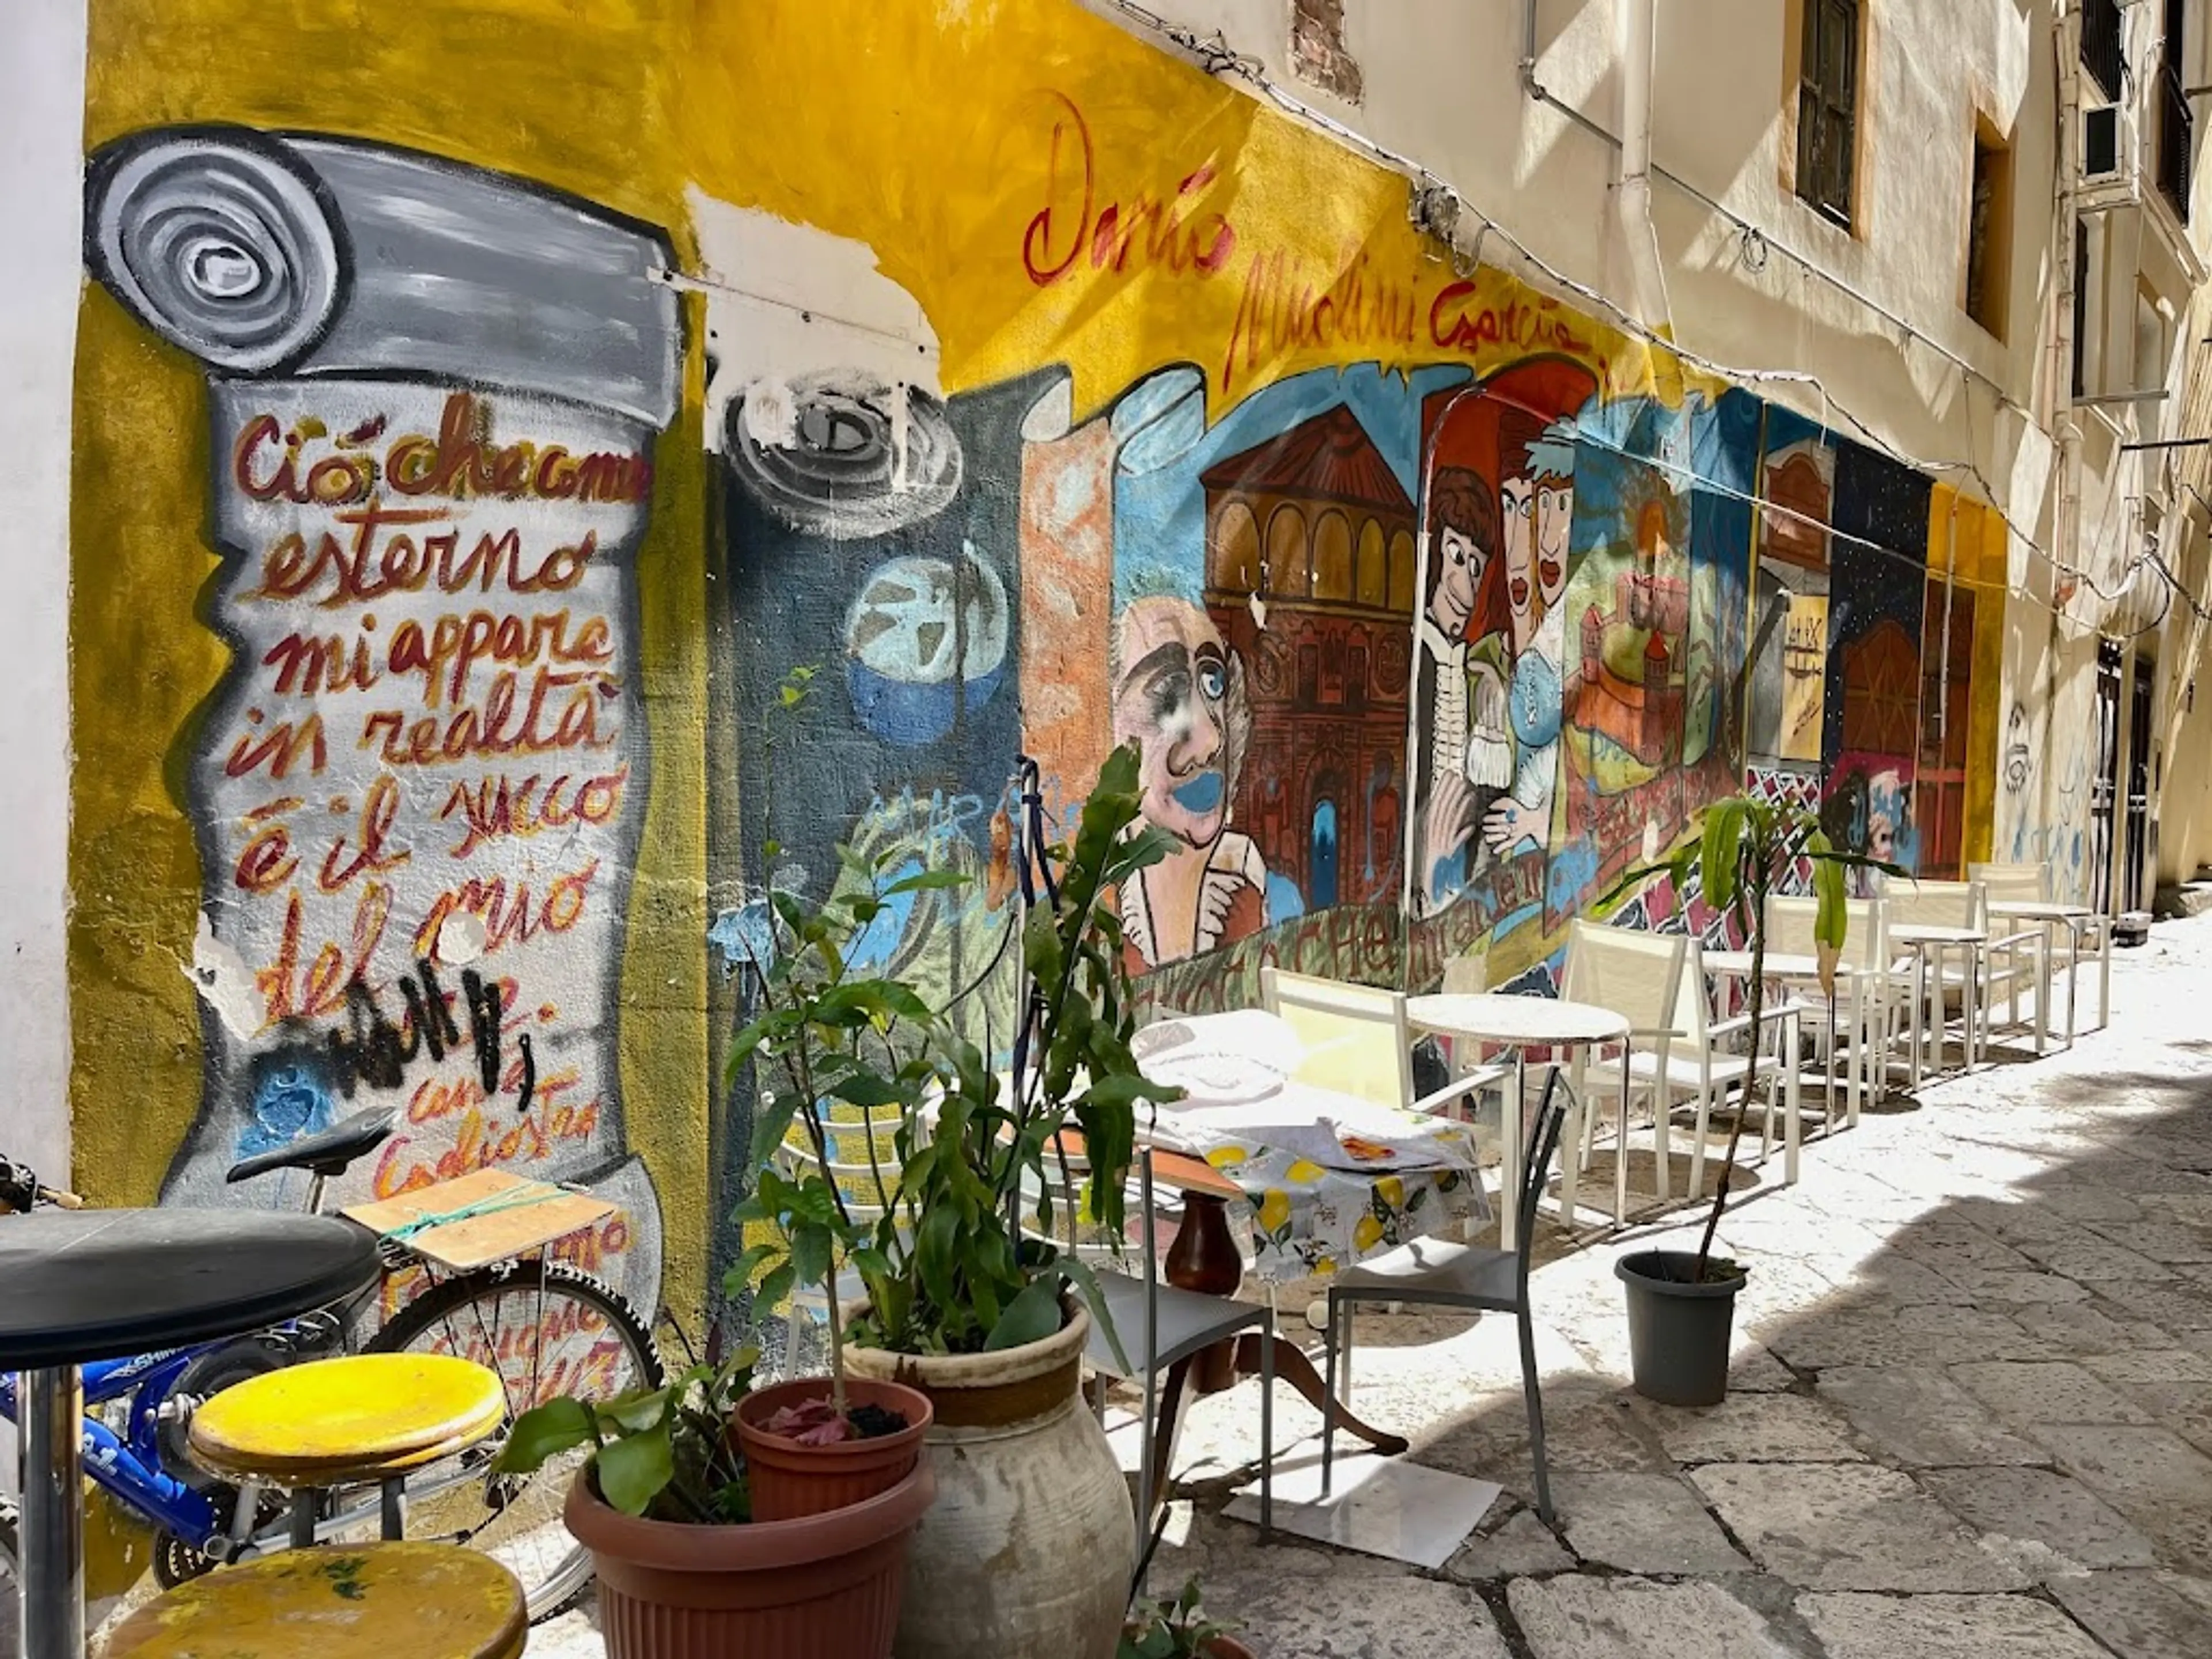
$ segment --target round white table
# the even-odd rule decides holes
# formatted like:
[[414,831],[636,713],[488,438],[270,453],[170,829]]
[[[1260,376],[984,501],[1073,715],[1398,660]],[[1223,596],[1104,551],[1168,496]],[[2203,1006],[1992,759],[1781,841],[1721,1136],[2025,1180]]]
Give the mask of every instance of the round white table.
[[[1435,994],[1409,999],[1407,1005],[1409,1024],[1428,1032],[1510,1048],[1514,1054],[1515,1087],[1509,1110],[1501,1111],[1500,1245],[1508,1251],[1517,1247],[1519,1227],[1517,1186],[1523,1159],[1526,1048],[1538,1047],[1572,1051],[1627,1041],[1632,1029],[1626,1017],[1599,1006],[1551,998],[1491,994]],[[1571,1107],[1563,1158],[1571,1160],[1579,1158],[1581,1103],[1577,1097]],[[1626,1222],[1626,1155],[1616,1158],[1616,1222]],[[1625,1115],[1628,1072],[1623,1064],[1623,1108]],[[1572,1226],[1571,1208],[1562,1218]],[[1563,1185],[1563,1194],[1571,1192],[1571,1182]]]
[[[1980,954],[1988,939],[1986,929],[1934,924],[1893,923],[1886,929],[1888,940],[1914,952],[1915,1006],[1925,1011],[1929,1072],[1940,1069],[1942,1042],[1943,962],[1947,954],[1955,949],[1960,953],[1962,973],[1962,1041],[1966,1071],[1972,1071],[1979,1055],[1978,987],[1980,982]],[[1923,1042],[1917,1030],[1911,1047],[1910,1085],[1917,1089],[1921,1077]]]

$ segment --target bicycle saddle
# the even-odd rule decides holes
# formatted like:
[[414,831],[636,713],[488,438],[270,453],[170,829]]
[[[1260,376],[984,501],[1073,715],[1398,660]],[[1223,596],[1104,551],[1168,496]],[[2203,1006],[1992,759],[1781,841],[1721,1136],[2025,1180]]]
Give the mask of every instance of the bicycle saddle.
[[229,1167],[225,1181],[234,1185],[272,1170],[297,1168],[331,1178],[343,1174],[351,1163],[382,1144],[395,1130],[399,1108],[391,1106],[374,1108],[355,1114],[320,1133],[295,1141],[283,1147],[245,1159]]

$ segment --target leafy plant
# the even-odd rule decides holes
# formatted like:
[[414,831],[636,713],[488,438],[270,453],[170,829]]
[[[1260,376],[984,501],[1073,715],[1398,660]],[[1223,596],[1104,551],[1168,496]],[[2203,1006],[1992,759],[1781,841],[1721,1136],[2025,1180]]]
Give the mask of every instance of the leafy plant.
[[1815,930],[1820,977],[1825,994],[1834,996],[1834,973],[1846,939],[1849,919],[1844,876],[1848,868],[1875,869],[1899,878],[1908,874],[1896,865],[1835,848],[1812,810],[1740,793],[1711,804],[1701,814],[1698,833],[1686,839],[1668,860],[1630,869],[1598,902],[1601,913],[1610,910],[1644,880],[1665,873],[1680,894],[1694,875],[1709,905],[1734,917],[1748,941],[1752,957],[1747,1013],[1752,1038],[1739,1099],[1712,1204],[1698,1246],[1692,1282],[1705,1283],[1712,1267],[1725,1267],[1730,1278],[1743,1271],[1735,1261],[1712,1262],[1710,1253],[1729,1194],[1741,1138],[1757,1082],[1763,1028],[1766,902],[1800,858],[1810,860],[1817,906]]
[[[738,1224],[765,1224],[775,1237],[746,1249],[725,1275],[726,1294],[739,1296],[765,1266],[755,1304],[772,1308],[799,1282],[821,1287],[826,1304],[835,1419],[848,1420],[842,1312],[836,1285],[841,1261],[882,1275],[890,1270],[872,1229],[854,1218],[849,1201],[827,1172],[835,1158],[825,1119],[840,1102],[869,1113],[886,1106],[910,1112],[931,1073],[926,1056],[933,1012],[910,988],[891,979],[854,975],[848,965],[854,942],[898,896],[963,883],[957,872],[927,870],[886,884],[881,860],[866,862],[841,846],[841,866],[859,879],[816,906],[769,882],[768,960],[749,940],[744,946],[759,1012],[733,1039],[726,1068],[732,1085],[749,1063],[758,1066],[751,1165],[757,1172],[754,1189],[732,1213]],[[796,1116],[815,1155],[811,1166],[793,1179],[775,1164]],[[794,669],[779,687],[779,709],[788,717],[805,705],[815,670]],[[860,1126],[878,1195],[885,1186],[873,1124]],[[772,867],[781,848],[766,837],[763,859]],[[810,1432],[834,1436],[838,1431],[817,1425]]]
[[[752,959],[763,1012],[734,1038],[729,1062],[732,1079],[749,1061],[759,1066],[752,1157],[757,1185],[732,1214],[740,1224],[766,1224],[775,1237],[747,1248],[726,1274],[726,1292],[738,1295],[765,1265],[756,1305],[775,1306],[799,1282],[820,1286],[824,1295],[831,1361],[832,1400],[838,1419],[846,1417],[843,1314],[836,1289],[841,1261],[877,1279],[894,1271],[884,1245],[896,1231],[856,1220],[847,1196],[826,1172],[835,1159],[827,1118],[839,1101],[869,1114],[888,1105],[910,1115],[932,1073],[927,1056],[933,1012],[910,988],[893,980],[853,975],[847,966],[852,941],[898,896],[959,882],[952,872],[922,872],[884,885],[879,870],[851,860],[864,881],[815,908],[781,890],[770,893],[779,947],[771,963]],[[811,1165],[794,1179],[773,1162],[796,1118],[815,1154]],[[879,1199],[889,1186],[879,1161],[875,1123],[860,1124]]]
[[727,1430],[735,1403],[749,1391],[759,1351],[746,1346],[716,1365],[696,1365],[659,1389],[631,1395],[612,1402],[591,1402],[568,1395],[533,1407],[519,1416],[492,1468],[499,1473],[532,1474],[556,1456],[589,1444],[598,1492],[609,1505],[627,1515],[681,1523],[721,1524],[750,1520],[750,1498],[744,1469]]
[[[1086,1265],[1052,1242],[1054,1188],[1072,1189],[1064,1135],[1079,1132],[1091,1178],[1083,1209],[1113,1239],[1121,1237],[1124,1185],[1134,1153],[1136,1102],[1177,1099],[1181,1091],[1147,1081],[1128,1048],[1135,1029],[1115,890],[1167,853],[1170,839],[1141,819],[1137,749],[1127,744],[1108,757],[1084,805],[1073,843],[1042,848],[1034,884],[1024,874],[1027,914],[1021,939],[1027,992],[1018,1011],[1007,1085],[981,1049],[939,1026],[932,1047],[934,1123],[909,1109],[897,1133],[902,1170],[893,1212],[878,1224],[873,1253],[854,1255],[871,1302],[856,1338],[906,1353],[956,1353],[1001,1349],[1041,1340],[1060,1328],[1061,1304],[1072,1287],[1084,1295],[1110,1343],[1115,1340],[1101,1293]],[[1032,768],[1024,796],[1033,848],[1043,823]],[[1032,1195],[1042,1237],[1024,1237],[1020,1218]]]
[[1133,1603],[1117,1650],[1117,1659],[1204,1659],[1213,1639],[1232,1635],[1241,1625],[1207,1620],[1201,1607],[1199,1579],[1194,1575],[1173,1600],[1139,1599]]

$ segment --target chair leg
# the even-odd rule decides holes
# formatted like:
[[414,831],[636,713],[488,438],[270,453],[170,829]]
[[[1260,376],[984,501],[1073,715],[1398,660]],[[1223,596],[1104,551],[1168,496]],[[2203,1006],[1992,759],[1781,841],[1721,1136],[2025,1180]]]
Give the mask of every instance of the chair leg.
[[[1785,1184],[1796,1184],[1799,1177],[1800,1154],[1802,1137],[1802,1085],[1798,1069],[1793,1065],[1778,1081],[1784,1092],[1784,1155]],[[1794,1024],[1790,1029],[1794,1046]]]
[[1662,1084],[1652,1092],[1656,1165],[1656,1196],[1662,1206],[1670,1200],[1671,1174],[1670,1148],[1671,1090]]
[[[1576,1198],[1581,1161],[1576,1154],[1582,1143],[1588,1117],[1582,1092],[1576,1091],[1563,1127],[1561,1144],[1566,1153],[1559,1159],[1560,1178],[1559,1206],[1561,1224],[1571,1232],[1576,1224]],[[1501,1204],[1510,1206],[1512,1201],[1509,1182],[1501,1179]]]
[[1706,1092],[1701,1091],[1698,1097],[1696,1120],[1691,1157],[1688,1197],[1693,1203],[1702,1198],[1707,1153],[1710,1099]]
[[[1332,1401],[1344,1397],[1338,1394],[1338,1366],[1342,1305],[1334,1289],[1328,1292],[1324,1343],[1324,1398]],[[1334,1413],[1324,1409],[1323,1415],[1321,1495],[1324,1500],[1330,1495],[1333,1470],[1333,1452],[1335,1429]]]
[[1620,1105],[1615,1165],[1615,1219],[1617,1226],[1626,1226],[1627,1203],[1627,1155],[1632,1110],[1632,1093],[1628,1074],[1625,1067]]
[[1540,1384],[1534,1354],[1532,1321],[1524,1288],[1517,1313],[1524,1389],[1530,1428],[1532,1455],[1539,1517],[1549,1525],[1554,1518],[1549,1483]]
[[383,1480],[380,1486],[380,1536],[384,1541],[398,1541],[404,1539],[404,1480],[394,1478]]
[[1273,1398],[1275,1384],[1275,1328],[1272,1319],[1261,1328],[1261,1433],[1262,1460],[1261,1480],[1261,1535],[1263,1542],[1271,1540],[1273,1531]]

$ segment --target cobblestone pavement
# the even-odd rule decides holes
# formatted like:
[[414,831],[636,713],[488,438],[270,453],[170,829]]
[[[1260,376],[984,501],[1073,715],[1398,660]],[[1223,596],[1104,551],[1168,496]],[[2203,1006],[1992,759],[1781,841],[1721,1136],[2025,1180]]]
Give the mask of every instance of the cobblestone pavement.
[[[1177,1498],[1153,1586],[1202,1573],[1210,1609],[1245,1621],[1244,1639],[1266,1659],[2206,1659],[2212,1655],[2212,917],[2160,925],[2147,946],[2115,956],[2112,1025],[2045,1059],[2001,1044],[1996,1065],[1869,1108],[1856,1129],[1807,1141],[1799,1184],[1781,1187],[1779,1158],[1722,1225],[1723,1250],[1750,1263],[1728,1402],[1698,1413],[1657,1407],[1631,1392],[1616,1237],[1594,1234],[1570,1249],[1553,1227],[1532,1285],[1558,1522],[1536,1516],[1512,1322],[1378,1313],[1360,1319],[1355,1409],[1413,1439],[1415,1462],[1502,1483],[1505,1491],[1446,1567],[1435,1573],[1301,1542],[1261,1547],[1255,1530],[1218,1512],[1258,1447],[1257,1382],[1196,1402],[1176,1451]],[[1318,1419],[1285,1390],[1275,1421],[1288,1463],[1316,1456]],[[592,1645],[588,1607],[538,1633],[533,1653]],[[1680,1209],[1632,1235],[1638,1245],[1693,1236]],[[1687,1183],[1678,1139],[1674,1190]]]

